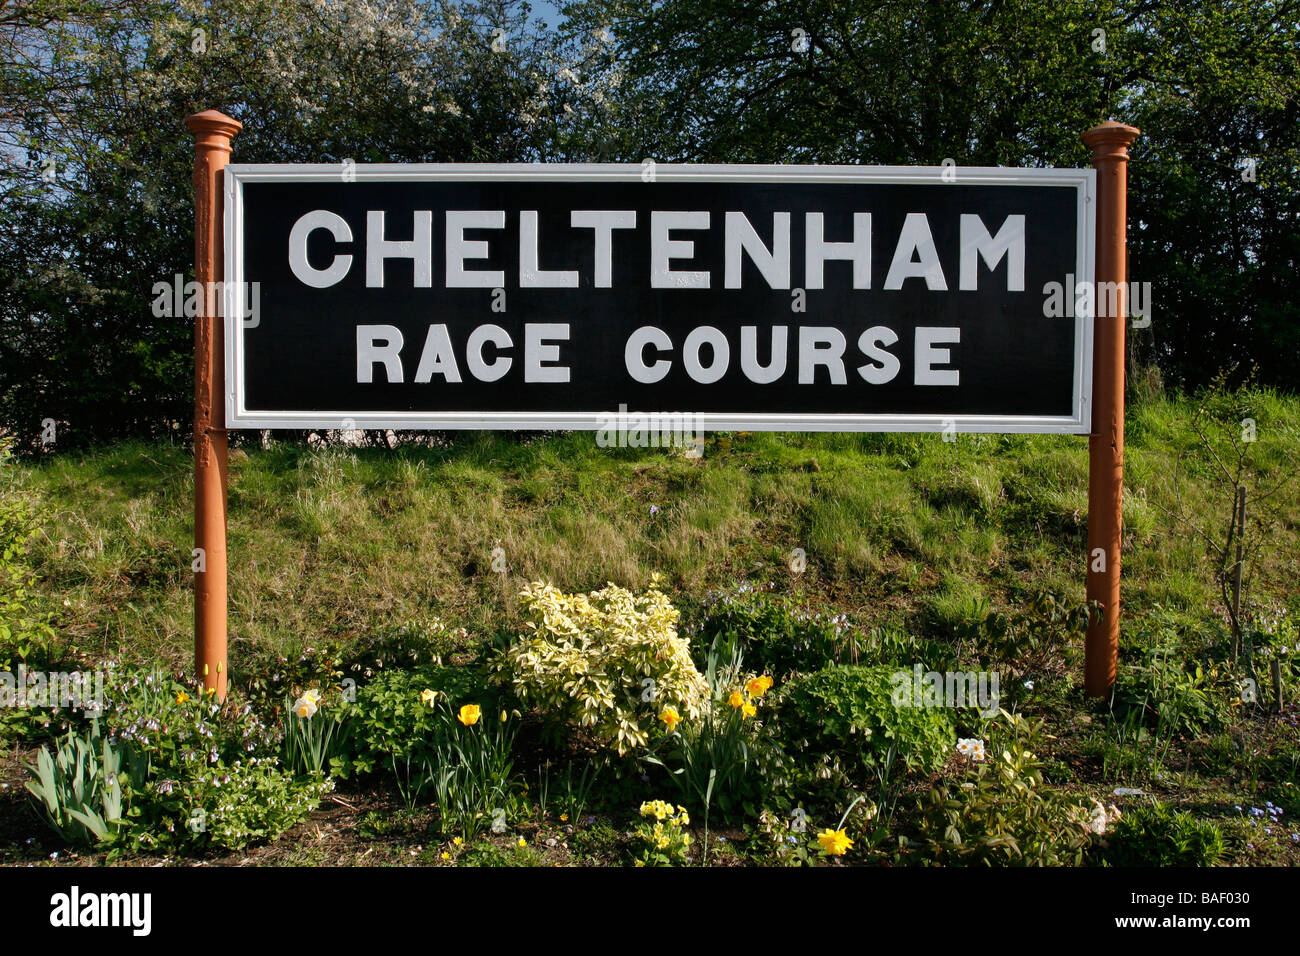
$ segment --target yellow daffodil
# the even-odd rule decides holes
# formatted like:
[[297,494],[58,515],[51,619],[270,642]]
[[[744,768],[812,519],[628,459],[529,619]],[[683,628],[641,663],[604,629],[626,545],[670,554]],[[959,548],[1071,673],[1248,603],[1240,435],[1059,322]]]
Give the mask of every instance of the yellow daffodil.
[[175,699],[177,704],[183,704],[190,699],[188,695],[183,691],[179,692]]
[[824,852],[830,855],[842,856],[853,844],[844,830],[834,830],[827,829],[818,834],[818,842]]
[[728,699],[729,705],[734,708],[739,708],[745,705],[744,695],[738,690],[732,692]]
[[665,707],[657,717],[666,724],[666,728],[670,733],[674,731],[676,726],[682,719],[676,710],[672,707]]
[[771,677],[765,675],[752,678],[746,683],[746,689],[750,696],[755,699],[760,698],[772,687],[774,682]]
[[742,719],[754,716],[756,713],[756,706],[749,702],[744,702],[742,709]]
[[508,718],[507,712],[503,709],[500,714],[500,719],[501,723],[507,722]]
[[474,704],[466,704],[461,707],[459,711],[458,718],[463,725],[471,726],[477,723],[481,716],[481,710],[479,706]]
[[438,692],[431,689],[426,689],[421,692],[420,698],[422,703],[428,706],[432,706],[436,700]]

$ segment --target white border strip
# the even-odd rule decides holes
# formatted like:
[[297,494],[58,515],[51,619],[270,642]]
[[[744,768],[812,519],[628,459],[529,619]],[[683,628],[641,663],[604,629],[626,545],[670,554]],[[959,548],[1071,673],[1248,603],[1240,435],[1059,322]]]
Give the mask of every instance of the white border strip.
[[[777,165],[653,164],[653,182],[873,183],[946,187],[945,174],[961,185],[1057,185],[1075,187],[1077,215],[1075,282],[1094,282],[1096,173],[1091,169],[1047,169],[980,167],[824,166]],[[1081,314],[1075,316],[1075,355],[1071,416],[1013,416],[793,413],[699,413],[698,422],[707,430],[887,432],[930,432],[953,428],[956,432],[1088,434],[1091,430],[1093,316]],[[606,426],[615,409],[586,412],[477,412],[249,411],[245,404],[243,372],[243,325],[235,309],[225,316],[225,383],[226,427],[234,429],[426,429],[595,430]],[[647,164],[367,164],[348,169],[355,181],[390,182],[466,181],[615,182],[643,181],[651,167]],[[224,170],[224,240],[226,288],[243,288],[243,184],[266,182],[344,182],[342,164],[230,164]],[[670,411],[646,408],[634,410],[643,413]],[[1074,289],[1065,289],[1064,295],[1073,298]]]

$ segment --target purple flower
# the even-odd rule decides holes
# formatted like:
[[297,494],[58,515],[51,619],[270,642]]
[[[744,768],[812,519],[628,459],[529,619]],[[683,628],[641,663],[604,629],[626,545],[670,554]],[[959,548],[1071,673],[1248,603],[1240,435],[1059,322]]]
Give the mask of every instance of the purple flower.
[[660,509],[657,505],[652,504],[649,509],[650,515],[654,515],[658,513]]

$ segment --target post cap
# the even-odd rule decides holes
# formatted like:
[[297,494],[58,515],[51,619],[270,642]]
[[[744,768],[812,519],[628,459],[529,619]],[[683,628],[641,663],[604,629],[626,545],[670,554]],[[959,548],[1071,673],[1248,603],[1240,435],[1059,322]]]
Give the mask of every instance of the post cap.
[[184,122],[187,128],[196,135],[209,134],[223,134],[228,137],[232,137],[242,129],[242,123],[216,110],[210,109],[186,117]]
[[1081,134],[1081,140],[1092,149],[1095,157],[1108,152],[1126,155],[1126,148],[1141,134],[1138,128],[1113,120],[1109,120]]

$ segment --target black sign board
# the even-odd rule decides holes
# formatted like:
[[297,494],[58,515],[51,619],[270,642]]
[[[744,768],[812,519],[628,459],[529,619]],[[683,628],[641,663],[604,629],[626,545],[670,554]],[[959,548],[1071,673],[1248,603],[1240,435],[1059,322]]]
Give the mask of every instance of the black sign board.
[[682,166],[643,165],[232,165],[226,168],[226,420],[231,428],[601,428],[619,410],[691,413],[704,428],[751,430],[1089,432],[1092,351],[1091,294],[1094,244],[1094,171],[941,167]]

